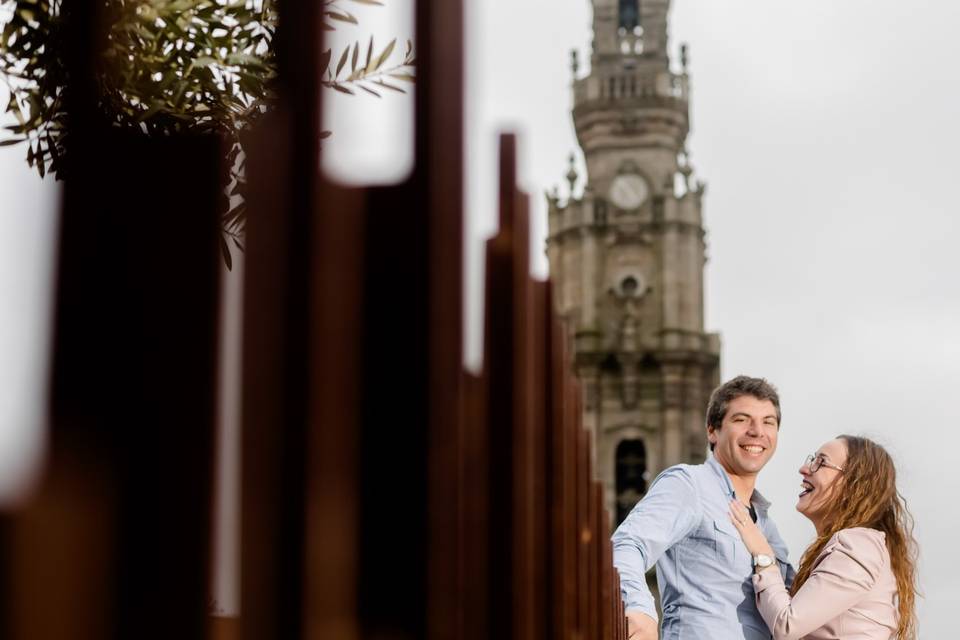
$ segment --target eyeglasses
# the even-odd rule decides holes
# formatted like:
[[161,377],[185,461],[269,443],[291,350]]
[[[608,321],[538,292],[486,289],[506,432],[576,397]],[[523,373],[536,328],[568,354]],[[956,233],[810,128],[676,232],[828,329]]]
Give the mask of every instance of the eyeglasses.
[[844,469],[838,466],[826,462],[822,456],[816,455],[808,455],[805,460],[804,465],[808,467],[810,473],[816,473],[821,466],[836,470],[842,473]]

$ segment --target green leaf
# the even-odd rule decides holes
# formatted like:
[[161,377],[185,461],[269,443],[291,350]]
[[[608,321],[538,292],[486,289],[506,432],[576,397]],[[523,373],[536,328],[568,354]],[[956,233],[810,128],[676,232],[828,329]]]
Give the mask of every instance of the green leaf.
[[395,37],[387,46],[377,59],[374,69],[379,69],[383,64],[389,57],[393,51],[397,42]]
[[232,258],[230,253],[230,249],[223,237],[222,233],[219,237],[221,252],[226,266],[228,270],[232,271]]
[[351,72],[355,71],[357,67],[359,47],[359,43],[355,41],[351,63]]
[[332,19],[339,21],[356,25],[359,24],[357,19],[353,15],[344,13],[343,14],[331,11],[327,11],[323,14]]
[[350,49],[349,45],[344,50],[341,56],[336,69],[336,73],[334,75],[335,78],[339,77],[341,71],[345,64],[347,60]]
[[373,90],[363,85],[358,83],[356,86],[370,94],[378,98],[382,97],[381,96],[380,94]]
[[385,88],[401,93],[407,93],[404,89],[389,84],[381,80],[374,80],[374,83],[379,85]]
[[373,61],[372,57],[373,53],[373,45],[374,41],[373,39],[373,35],[371,35],[368,47],[366,59],[365,69],[364,73],[369,73],[373,70],[371,64]]

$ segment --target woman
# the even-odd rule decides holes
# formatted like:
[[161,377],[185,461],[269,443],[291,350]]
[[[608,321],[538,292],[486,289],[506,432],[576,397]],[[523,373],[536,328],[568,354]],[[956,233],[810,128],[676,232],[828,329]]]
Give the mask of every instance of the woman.
[[753,581],[758,609],[776,640],[805,639],[911,640],[915,637],[916,545],[912,535],[912,522],[903,499],[897,491],[895,469],[889,454],[879,445],[866,438],[843,435],[827,443],[801,466],[802,490],[796,509],[813,522],[818,537],[804,552],[798,573],[788,592],[770,546],[741,503],[732,501],[730,517],[755,561]]

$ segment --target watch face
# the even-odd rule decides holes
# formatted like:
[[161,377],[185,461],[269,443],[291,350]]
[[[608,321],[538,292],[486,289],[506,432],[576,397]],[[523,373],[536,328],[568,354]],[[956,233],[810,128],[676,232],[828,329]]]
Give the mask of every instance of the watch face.
[[648,189],[646,181],[640,176],[636,174],[624,174],[616,177],[612,183],[609,195],[611,201],[620,209],[629,210],[635,209],[642,205],[646,200],[648,195]]
[[754,557],[754,565],[763,568],[768,567],[773,565],[774,559],[769,556],[763,554],[759,554]]

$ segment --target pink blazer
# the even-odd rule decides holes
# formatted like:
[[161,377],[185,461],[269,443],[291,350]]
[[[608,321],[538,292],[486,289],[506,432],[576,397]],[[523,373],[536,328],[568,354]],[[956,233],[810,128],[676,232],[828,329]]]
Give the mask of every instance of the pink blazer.
[[752,577],[759,611],[776,640],[888,640],[895,635],[898,622],[897,601],[897,587],[883,533],[869,528],[853,528],[840,531],[831,538],[815,561],[810,577],[793,597],[789,595],[779,571],[764,570]]

